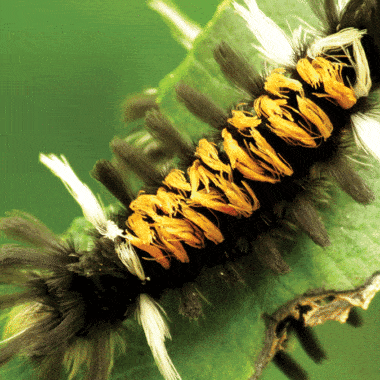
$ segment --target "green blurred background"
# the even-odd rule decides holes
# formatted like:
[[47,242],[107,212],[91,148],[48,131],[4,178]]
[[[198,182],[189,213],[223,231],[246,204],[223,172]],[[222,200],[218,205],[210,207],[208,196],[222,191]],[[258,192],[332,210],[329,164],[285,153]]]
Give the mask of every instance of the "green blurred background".
[[[66,156],[79,177],[101,196],[105,204],[115,201],[88,174],[97,159],[111,157],[108,144],[115,134],[126,135],[125,126],[121,120],[121,103],[126,96],[156,85],[184,59],[186,51],[173,40],[168,29],[159,16],[147,7],[144,1],[138,0],[0,0],[0,55],[0,105],[0,216],[12,209],[27,211],[39,218],[57,233],[64,232],[74,218],[81,215],[81,210],[61,183],[37,161],[39,152],[62,154]],[[333,323],[318,327],[316,331],[331,359],[318,367],[295,345],[293,354],[311,374],[311,379],[372,380],[380,379],[380,355],[379,344],[380,322],[377,317],[380,310],[379,295],[367,312],[360,312],[366,323],[359,330]],[[284,18],[288,18],[292,27],[298,24],[292,14],[310,19],[309,7],[295,0],[284,3],[276,0],[260,5],[267,14],[286,25]],[[211,19],[219,0],[177,0],[175,4],[191,18],[204,26]],[[271,364],[263,376],[264,380],[286,378]],[[1,379],[15,379],[3,373]]]

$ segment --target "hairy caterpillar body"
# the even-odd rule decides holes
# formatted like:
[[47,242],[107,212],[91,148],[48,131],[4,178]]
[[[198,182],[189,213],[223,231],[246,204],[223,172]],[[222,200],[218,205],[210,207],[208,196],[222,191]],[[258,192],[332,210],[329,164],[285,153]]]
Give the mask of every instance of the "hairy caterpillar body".
[[[25,288],[21,292],[0,297],[2,309],[14,306],[20,308],[8,324],[22,326],[3,342],[0,353],[1,362],[7,362],[21,350],[42,365],[48,379],[59,379],[62,362],[71,368],[70,376],[76,376],[80,367],[87,366],[86,379],[107,379],[112,369],[114,352],[124,320],[135,316],[142,326],[160,372],[167,379],[181,379],[165,348],[165,340],[171,336],[158,300],[164,290],[182,288],[185,300],[182,312],[191,318],[198,318],[202,312],[191,285],[204,269],[237,260],[243,256],[252,255],[276,272],[285,273],[291,269],[281,257],[281,240],[302,231],[323,248],[330,244],[328,234],[318,215],[314,194],[326,174],[357,202],[368,205],[373,199],[373,194],[356,173],[344,154],[354,134],[358,145],[378,157],[378,122],[368,115],[374,106],[367,98],[379,85],[379,72],[377,65],[379,53],[378,3],[370,1],[351,1],[344,5],[327,2],[324,8],[316,1],[317,14],[324,23],[323,35],[291,43],[282,32],[262,15],[253,1],[246,0],[247,8],[235,3],[235,8],[257,36],[259,27],[268,29],[271,38],[281,40],[283,52],[273,52],[264,37],[260,41],[264,54],[279,66],[264,75],[258,74],[240,55],[223,42],[214,48],[214,56],[226,78],[250,94],[251,98],[228,112],[219,108],[207,97],[183,83],[177,85],[178,97],[192,113],[214,128],[214,133],[194,143],[187,142],[156,108],[146,115],[146,127],[180,157],[178,166],[161,172],[152,165],[150,159],[123,140],[116,139],[110,144],[115,156],[115,161],[100,160],[94,167],[93,174],[124,206],[118,214],[108,215],[90,189],[78,179],[65,157],[41,154],[40,160],[58,176],[82,208],[84,216],[93,226],[93,245],[81,252],[71,242],[63,241],[31,216],[19,214],[2,219],[1,228],[7,236],[32,244],[33,248],[10,245],[1,249],[2,281],[16,283]],[[129,188],[124,175],[130,168],[145,181],[146,187],[136,197]],[[82,344],[86,346],[86,354],[76,358]],[[24,271],[32,266],[35,272]]]

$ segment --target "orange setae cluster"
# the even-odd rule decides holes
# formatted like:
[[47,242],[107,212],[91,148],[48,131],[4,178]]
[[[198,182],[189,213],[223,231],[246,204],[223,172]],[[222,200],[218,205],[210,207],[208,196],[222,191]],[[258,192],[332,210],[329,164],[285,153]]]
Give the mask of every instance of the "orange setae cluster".
[[[310,148],[318,147],[318,140],[325,140],[331,136],[333,126],[327,114],[311,100],[305,96],[305,91],[301,82],[285,76],[285,69],[276,69],[266,79],[264,87],[267,93],[257,98],[252,105],[257,115],[241,110],[232,110],[232,117],[227,120],[230,126],[222,130],[223,148],[228,158],[225,162],[220,159],[218,150],[215,144],[204,139],[199,141],[195,154],[196,158],[187,170],[188,180],[182,171],[174,168],[166,177],[155,195],[141,194],[129,205],[133,212],[127,222],[128,228],[127,237],[132,245],[146,252],[166,269],[170,267],[170,255],[183,263],[190,262],[184,244],[196,248],[204,247],[206,239],[218,244],[224,240],[222,232],[212,221],[195,209],[202,208],[238,217],[250,217],[255,210],[259,209],[260,204],[248,181],[257,181],[275,184],[280,181],[282,176],[292,176],[293,168],[275,150],[261,134],[258,127],[266,128],[289,144]],[[341,73],[343,64],[331,62],[318,56],[315,60],[301,59],[297,65],[297,70],[302,79],[315,89],[323,85],[325,93],[313,94],[319,97],[327,97],[343,108],[350,108],[355,104],[356,100],[353,90],[344,85]],[[246,181],[234,182],[233,175],[236,170]],[[291,95],[297,104],[297,108],[288,104]],[[243,145],[234,137],[237,133],[242,136]]]

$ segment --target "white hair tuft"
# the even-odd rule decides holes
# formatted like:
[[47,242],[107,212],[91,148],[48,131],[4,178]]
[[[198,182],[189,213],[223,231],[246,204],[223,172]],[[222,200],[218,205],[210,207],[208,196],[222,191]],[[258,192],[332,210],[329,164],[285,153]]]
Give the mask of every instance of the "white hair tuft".
[[106,214],[97,198],[88,187],[88,186],[81,182],[70,166],[66,158],[62,154],[59,159],[55,154],[46,155],[41,153],[39,157],[41,163],[48,167],[54,174],[60,178],[70,193],[81,207],[85,218],[103,235],[113,241],[118,236],[123,236],[123,232],[113,221],[107,220]]
[[277,64],[293,67],[296,63],[295,51],[291,40],[277,24],[260,10],[255,0],[245,0],[248,9],[235,2],[233,4],[235,9],[246,22],[248,27],[252,32],[261,45],[263,47],[254,46],[271,61]]
[[365,151],[373,156],[380,162],[380,123],[372,117],[368,115],[359,112],[351,116],[351,118],[354,128],[354,132],[356,143],[359,147],[363,148]]
[[116,251],[122,263],[126,266],[130,273],[134,274],[142,280],[140,281],[146,281],[147,279],[144,272],[141,262],[139,258],[131,244],[127,240],[125,243],[121,243],[116,245]]
[[142,326],[144,330],[148,344],[150,347],[154,358],[159,370],[166,380],[181,380],[181,378],[170,358],[166,349],[165,344],[165,339],[172,339],[167,324],[162,315],[162,314],[166,314],[159,304],[146,294],[140,294],[139,305],[136,313],[138,321]]

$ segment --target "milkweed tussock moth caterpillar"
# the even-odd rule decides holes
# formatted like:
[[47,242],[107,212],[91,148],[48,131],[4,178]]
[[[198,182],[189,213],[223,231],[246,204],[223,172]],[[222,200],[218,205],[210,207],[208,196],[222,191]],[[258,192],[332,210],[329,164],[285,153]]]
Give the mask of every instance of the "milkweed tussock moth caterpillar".
[[[117,160],[113,162],[101,161],[95,166],[94,174],[126,208],[120,215],[109,215],[88,187],[76,176],[65,158],[41,154],[41,161],[59,177],[82,208],[84,216],[94,227],[93,246],[81,251],[55,236],[39,222],[26,215],[15,215],[2,220],[2,229],[7,235],[32,244],[37,248],[6,246],[2,248],[3,279],[25,285],[25,292],[1,298],[4,307],[25,303],[26,308],[10,320],[9,327],[24,319],[29,322],[3,342],[2,361],[7,361],[22,348],[29,355],[51,367],[48,378],[57,378],[56,371],[62,360],[71,371],[70,376],[76,376],[82,367],[88,367],[87,378],[108,379],[113,363],[112,354],[120,343],[119,330],[123,321],[135,315],[142,326],[158,367],[166,379],[181,378],[164,347],[170,336],[164,313],[158,302],[163,290],[191,284],[204,269],[250,254],[252,249],[237,249],[233,246],[253,245],[258,258],[277,272],[286,272],[290,269],[281,257],[277,241],[281,235],[291,236],[290,224],[304,231],[314,242],[323,247],[331,243],[308,192],[317,180],[313,170],[329,173],[347,193],[360,203],[366,204],[372,200],[372,194],[342,155],[336,157],[344,147],[344,137],[353,127],[358,139],[368,150],[377,152],[368,129],[376,134],[377,121],[360,112],[369,108],[364,99],[377,84],[375,59],[371,55],[376,47],[377,32],[368,19],[366,6],[376,14],[376,6],[368,2],[350,2],[345,11],[335,9],[330,3],[321,17],[330,20],[325,35],[298,47],[249,0],[244,6],[234,6],[259,40],[261,52],[281,66],[261,77],[225,43],[215,46],[215,58],[227,78],[251,94],[251,99],[235,107],[230,114],[214,105],[210,99],[182,83],[177,86],[178,96],[190,111],[216,129],[215,134],[191,145],[172,127],[168,118],[156,111],[147,115],[147,124],[181,156],[179,167],[162,174],[141,154],[122,140],[114,140],[111,145]],[[125,167],[131,167],[147,184],[145,191],[136,197],[132,195],[124,178]],[[30,265],[39,270],[29,278],[23,270]],[[279,42],[280,50],[271,48],[272,41]],[[185,308],[184,313],[196,317],[200,315],[199,309],[193,315]],[[84,349],[85,355],[76,355]]]

